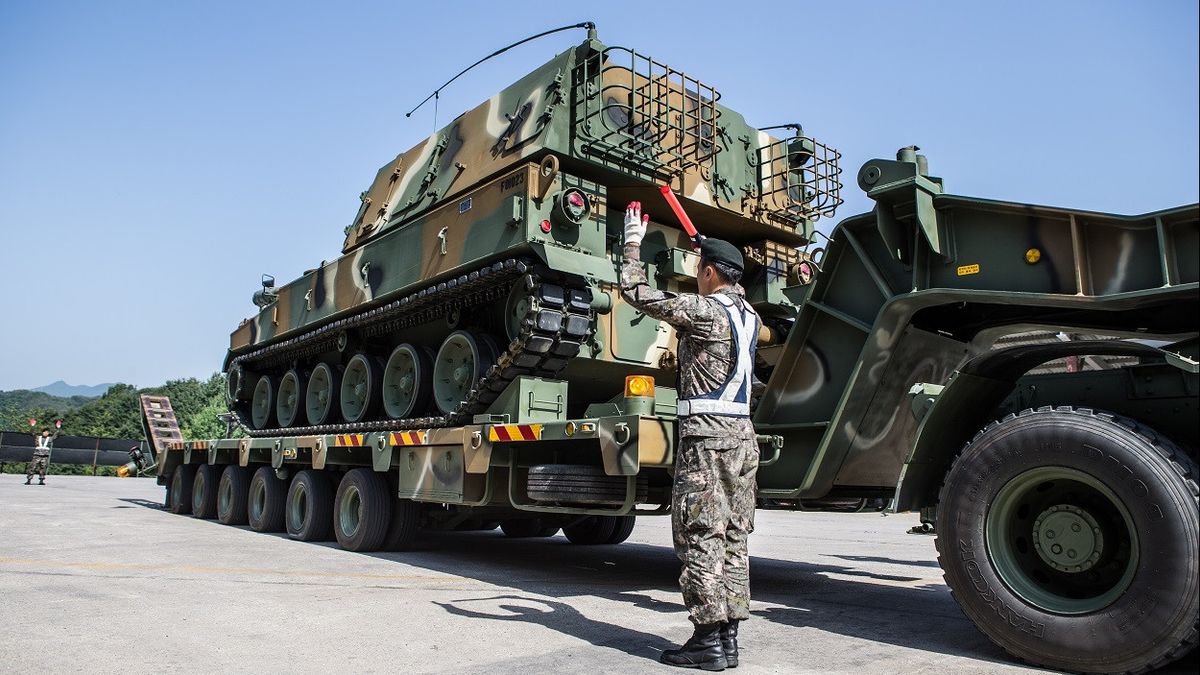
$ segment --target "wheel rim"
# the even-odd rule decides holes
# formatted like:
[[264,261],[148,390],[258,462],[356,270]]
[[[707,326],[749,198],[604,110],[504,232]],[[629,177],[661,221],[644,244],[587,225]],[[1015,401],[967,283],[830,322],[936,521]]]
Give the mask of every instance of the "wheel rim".
[[313,425],[325,423],[329,417],[337,396],[336,375],[330,364],[320,363],[313,371],[309,378],[305,399],[306,413],[308,422]]
[[453,413],[462,401],[466,400],[475,383],[480,379],[483,364],[491,360],[487,355],[487,344],[466,331],[456,331],[446,338],[439,350],[433,372],[435,402],[440,410],[445,413]]
[[342,375],[340,391],[340,406],[343,417],[347,422],[358,422],[364,419],[370,411],[371,405],[378,389],[378,368],[365,354],[355,354],[347,365]]
[[251,408],[251,421],[256,429],[263,429],[269,425],[274,405],[274,390],[270,376],[265,375],[260,377],[256,384],[252,397]]
[[301,402],[304,398],[304,385],[306,381],[297,370],[288,370],[279,383],[276,405],[276,414],[281,427],[290,427],[295,423],[300,407]]
[[197,476],[194,483],[192,498],[192,503],[193,513],[198,513],[202,510],[203,500],[203,496],[205,489],[205,478],[203,472],[197,472]]
[[232,492],[232,486],[230,481],[223,480],[219,483],[218,492],[218,511],[223,514],[227,513],[231,510]]
[[1137,534],[1129,511],[1109,488],[1089,474],[1068,467],[1041,467],[1019,474],[1002,487],[988,511],[985,527],[986,549],[995,569],[1007,587],[1028,603],[1047,611],[1060,614],[1081,614],[1100,610],[1118,598],[1131,584],[1139,558]]
[[257,521],[261,518],[265,508],[265,487],[261,481],[256,481],[251,487],[249,501],[249,514],[251,520]]
[[513,286],[504,306],[504,313],[503,322],[508,340],[516,339],[520,334],[521,326],[530,310],[530,298],[523,283],[518,283]]
[[359,490],[352,486],[348,486],[339,502],[338,509],[338,516],[340,528],[343,534],[347,536],[353,536],[356,532],[361,521],[361,511],[362,499]]
[[307,513],[307,496],[306,491],[303,487],[298,485],[297,489],[293,490],[292,495],[288,505],[288,522],[292,530],[298,531],[303,527]]
[[428,357],[418,348],[408,344],[401,344],[390,355],[384,370],[382,388],[384,409],[387,415],[394,419],[402,419],[418,413],[425,404],[422,400],[427,399],[431,376],[429,369]]

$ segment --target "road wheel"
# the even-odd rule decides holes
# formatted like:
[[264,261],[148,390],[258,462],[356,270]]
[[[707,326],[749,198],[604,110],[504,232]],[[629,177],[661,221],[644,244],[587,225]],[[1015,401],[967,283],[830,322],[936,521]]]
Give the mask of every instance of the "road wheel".
[[373,551],[379,549],[385,539],[392,515],[392,499],[386,479],[372,470],[365,468],[356,468],[346,473],[338,486],[335,500],[333,525],[336,539],[344,549],[357,552]]
[[520,519],[504,520],[500,522],[500,528],[506,536],[513,538],[548,537],[558,533],[559,525],[549,525],[539,518],[529,518],[527,519]]
[[285,513],[288,484],[283,480],[278,478],[273,468],[264,466],[256,470],[251,479],[248,493],[247,516],[250,527],[257,532],[278,532],[285,529]]
[[405,551],[411,548],[420,530],[422,513],[422,505],[411,500],[399,498],[394,498],[392,504],[392,514],[383,545],[383,549],[389,551]]
[[1197,641],[1198,595],[1198,493],[1196,464],[1172,443],[1132,420],[1084,409],[1046,407],[1009,416],[988,426],[966,446],[948,473],[940,495],[936,527],[939,560],[956,601],[983,632],[1013,655],[1035,664],[1063,670],[1094,672],[1139,672],[1162,665],[1194,647]]
[[564,534],[571,543],[581,545],[591,545],[606,544],[614,535],[617,525],[617,520],[611,517],[603,516],[589,516],[576,523],[562,528]]
[[222,473],[218,486],[217,503],[217,517],[220,522],[227,525],[243,525],[247,523],[247,503],[250,479],[249,469],[235,465],[228,465]]
[[221,468],[215,465],[204,464],[198,466],[194,477],[191,498],[192,506],[191,510],[193,517],[203,519],[211,519],[217,516],[217,492]]
[[330,480],[319,471],[309,469],[299,471],[292,480],[287,495],[285,514],[285,521],[287,533],[291,538],[303,541],[326,541],[330,538],[332,526],[334,494]]
[[636,517],[632,515],[612,517],[615,522],[613,534],[608,539],[605,543],[614,545],[624,542],[631,535],[636,523]]
[[192,489],[196,470],[196,466],[183,464],[176,467],[173,473],[169,494],[170,499],[169,510],[175,514],[183,515],[191,513],[192,505]]

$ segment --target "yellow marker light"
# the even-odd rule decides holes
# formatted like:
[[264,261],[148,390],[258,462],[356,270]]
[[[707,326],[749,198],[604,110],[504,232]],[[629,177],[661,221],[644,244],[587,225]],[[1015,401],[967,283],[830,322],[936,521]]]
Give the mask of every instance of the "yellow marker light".
[[625,398],[638,397],[654,397],[654,380],[652,376],[642,375],[631,375],[626,377],[625,384]]
[[1029,248],[1025,253],[1025,259],[1027,263],[1031,264],[1035,264],[1040,260],[1041,256],[1041,251],[1036,248]]
[[568,436],[573,436],[577,430],[577,426],[575,422],[571,421],[566,424],[564,428],[564,433]]

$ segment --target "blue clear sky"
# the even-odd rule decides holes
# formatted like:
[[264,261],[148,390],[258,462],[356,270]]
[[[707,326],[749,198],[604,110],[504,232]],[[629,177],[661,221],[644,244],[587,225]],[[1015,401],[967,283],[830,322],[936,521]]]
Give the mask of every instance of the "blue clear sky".
[[[962,3],[928,2],[594,3],[318,3],[5,0],[0,5],[0,242],[5,288],[0,336],[0,389],[38,386],[62,378],[76,384],[118,380],[144,386],[218,371],[230,331],[254,309],[249,299],[264,271],[286,280],[338,253],[343,232],[378,167],[432,131],[430,109],[405,120],[403,113],[453,73],[491,50],[542,29],[586,19],[597,21],[602,41],[636,47],[719,88],[725,103],[759,125],[793,121],[843,151],[850,195],[840,217],[868,209],[852,182],[861,163],[916,142],[953,193],[1127,213],[1145,212],[1198,200],[1198,18],[1196,1]],[[441,121],[476,104],[584,35],[564,33],[517,49],[465,76],[441,98]]]

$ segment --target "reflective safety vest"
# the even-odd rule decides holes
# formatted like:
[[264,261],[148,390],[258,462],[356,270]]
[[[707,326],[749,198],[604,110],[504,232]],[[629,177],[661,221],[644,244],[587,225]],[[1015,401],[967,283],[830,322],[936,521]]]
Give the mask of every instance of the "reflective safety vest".
[[50,449],[50,444],[53,439],[51,437],[38,435],[36,438],[36,443],[35,452],[40,452],[44,451],[47,455]]
[[733,344],[735,361],[724,383],[714,391],[687,399],[678,401],[678,416],[684,416],[701,414],[740,417],[749,417],[751,392],[759,323],[759,317],[741,301],[721,292],[708,296],[720,305],[728,317]]

